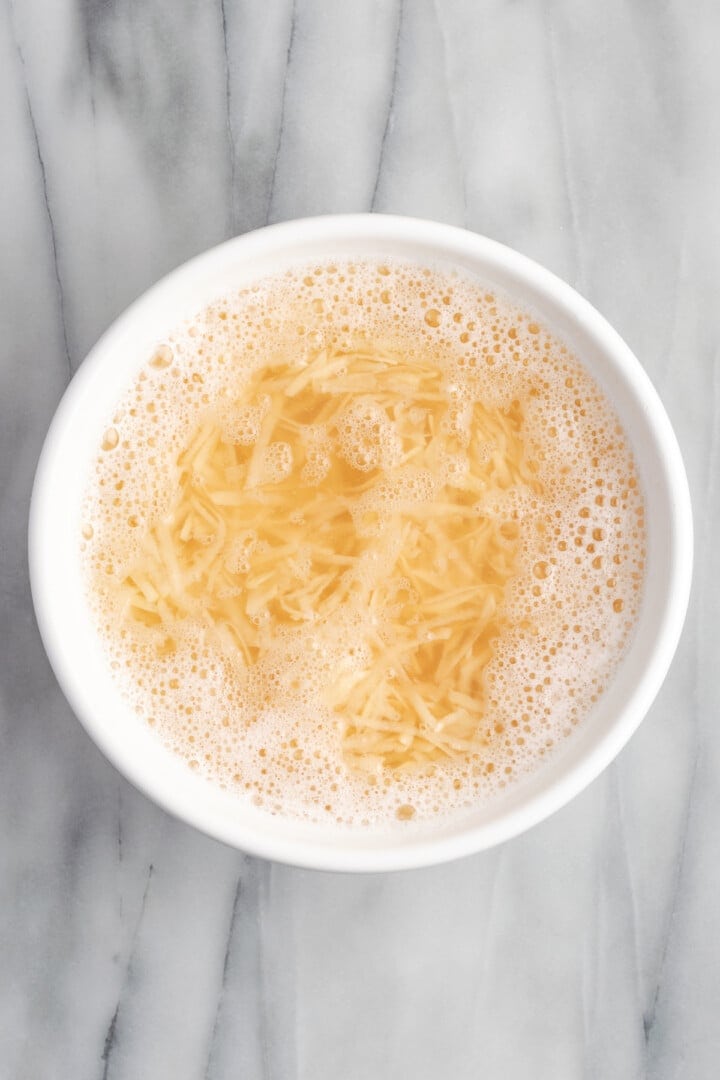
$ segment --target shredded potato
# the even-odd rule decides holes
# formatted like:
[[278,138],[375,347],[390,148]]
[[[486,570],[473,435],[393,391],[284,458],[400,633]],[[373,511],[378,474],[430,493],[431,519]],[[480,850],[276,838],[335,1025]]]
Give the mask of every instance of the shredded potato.
[[256,371],[238,399],[207,410],[176,462],[176,492],[169,510],[148,529],[120,584],[127,617],[155,637],[162,652],[172,650],[186,622],[201,627],[242,673],[261,670],[265,655],[281,635],[330,635],[352,615],[358,630],[359,661],[338,664],[322,690],[323,702],[337,714],[345,761],[354,771],[431,770],[436,762],[481,751],[486,742],[483,673],[502,628],[504,591],[516,568],[521,531],[507,492],[539,492],[535,464],[526,457],[521,404],[493,410],[457,394],[440,368],[358,340],[348,349],[321,349],[300,367],[282,363]]

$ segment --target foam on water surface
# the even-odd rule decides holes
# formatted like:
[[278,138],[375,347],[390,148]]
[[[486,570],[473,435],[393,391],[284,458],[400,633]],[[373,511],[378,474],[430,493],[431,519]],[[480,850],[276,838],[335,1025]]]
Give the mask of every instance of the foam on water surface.
[[643,502],[628,442],[607,400],[576,357],[533,316],[470,279],[413,265],[356,262],[307,266],[222,298],[157,344],[107,423],[89,486],[79,538],[87,567],[88,593],[121,691],[140,717],[193,769],[273,813],[358,827],[458,818],[538,768],[590,711],[612,675],[636,620],[644,570]]

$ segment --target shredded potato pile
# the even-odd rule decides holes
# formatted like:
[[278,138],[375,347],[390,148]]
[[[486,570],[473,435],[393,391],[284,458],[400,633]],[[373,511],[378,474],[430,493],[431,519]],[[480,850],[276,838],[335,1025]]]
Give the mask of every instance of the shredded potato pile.
[[[350,347],[318,350],[299,367],[282,361],[255,371],[232,401],[228,396],[206,411],[177,462],[176,493],[168,511],[148,529],[120,584],[127,616],[140,631],[154,636],[160,653],[171,652],[188,625],[202,628],[242,679],[261,669],[279,641],[309,643],[323,639],[343,642],[343,628],[354,627],[352,645],[339,652],[319,697],[337,716],[345,762],[355,771],[430,770],[441,760],[481,752],[490,735],[485,717],[483,673],[502,627],[504,593],[517,567],[521,525],[507,492],[539,492],[535,464],[526,457],[521,404],[490,410],[454,384],[448,372],[421,357],[408,358],[358,338]],[[274,694],[293,694],[292,683],[264,680],[257,708],[272,704]]]

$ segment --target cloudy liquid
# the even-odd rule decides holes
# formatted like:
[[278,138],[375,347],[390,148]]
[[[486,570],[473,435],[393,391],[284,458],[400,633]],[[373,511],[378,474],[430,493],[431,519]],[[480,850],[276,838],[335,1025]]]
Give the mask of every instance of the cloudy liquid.
[[190,768],[274,814],[362,827],[452,818],[497,797],[544,763],[590,712],[613,674],[638,614],[644,567],[643,501],[629,446],[611,406],[578,360],[533,316],[469,279],[412,265],[355,262],[306,266],[221,299],[157,345],[107,424],[88,489],[81,538],[91,601],[121,693]]

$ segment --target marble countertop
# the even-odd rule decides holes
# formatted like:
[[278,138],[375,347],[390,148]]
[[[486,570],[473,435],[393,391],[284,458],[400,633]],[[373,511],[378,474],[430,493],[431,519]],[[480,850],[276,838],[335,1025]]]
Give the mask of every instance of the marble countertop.
[[[709,0],[476,3],[469,0],[215,0],[207,3],[10,0],[0,8],[1,223],[0,484],[0,1076],[3,1080],[450,1079],[710,1080],[720,1070],[720,679],[718,675],[720,480],[720,68],[717,57],[720,9]],[[613,767],[564,810],[528,834],[487,854],[423,872],[355,877],[305,872],[244,857],[172,820],[122,780],[83,733],[57,687],[33,623],[24,538],[31,482],[43,435],[69,378],[104,327],[140,292],[179,262],[233,234],[299,215],[370,209],[436,218],[484,233],[533,256],[578,287],[624,335],[654,380],[675,425],[688,468],[696,511],[696,582],[686,629],[669,678],[645,723]]]

